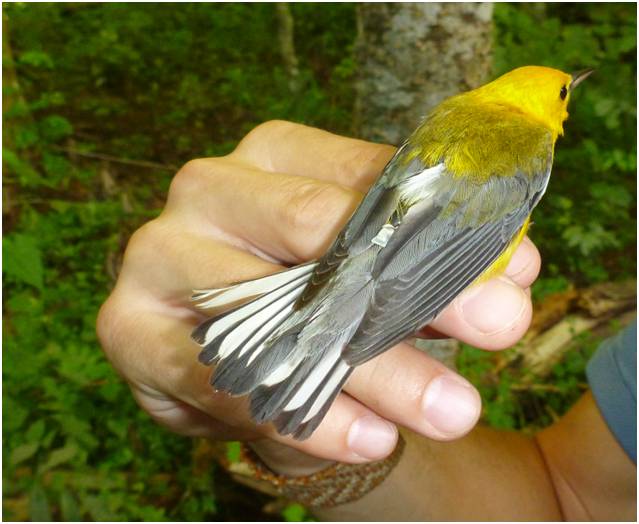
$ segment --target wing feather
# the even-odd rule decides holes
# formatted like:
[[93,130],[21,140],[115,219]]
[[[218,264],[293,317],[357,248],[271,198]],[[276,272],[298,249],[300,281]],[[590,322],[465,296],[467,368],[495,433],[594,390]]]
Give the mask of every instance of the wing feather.
[[365,196],[363,200],[327,252],[318,262],[310,279],[303,293],[296,303],[297,310],[313,299],[324,285],[328,283],[341,265],[347,258],[356,256],[370,248],[373,240],[382,228],[401,207],[400,202],[403,198],[402,185],[408,182],[424,171],[425,167],[419,160],[406,161],[407,148],[405,143],[385,168],[383,173]]
[[442,178],[434,182],[440,186],[433,200],[418,203],[409,210],[399,232],[392,237],[386,248],[380,252],[373,271],[377,281],[368,309],[360,325],[343,354],[343,358],[354,367],[372,358],[434,319],[460,292],[478,278],[507,248],[518,233],[545,190],[549,172],[534,176],[518,173],[515,177],[501,178],[479,186],[470,192],[466,188],[462,199],[457,193],[458,180]]

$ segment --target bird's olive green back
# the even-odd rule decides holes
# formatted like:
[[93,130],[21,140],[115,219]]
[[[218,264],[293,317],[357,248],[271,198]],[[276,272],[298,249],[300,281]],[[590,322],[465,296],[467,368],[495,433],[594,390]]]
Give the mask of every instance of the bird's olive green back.
[[411,153],[406,159],[407,163],[417,157],[427,168],[444,162],[449,173],[456,177],[466,177],[479,182],[488,180],[492,176],[504,177],[513,176],[519,171],[534,176],[548,171],[551,164],[554,144],[552,133],[546,127],[510,106],[491,103],[470,102],[475,95],[471,92],[451,98],[439,105],[424,121],[411,136],[408,141]]

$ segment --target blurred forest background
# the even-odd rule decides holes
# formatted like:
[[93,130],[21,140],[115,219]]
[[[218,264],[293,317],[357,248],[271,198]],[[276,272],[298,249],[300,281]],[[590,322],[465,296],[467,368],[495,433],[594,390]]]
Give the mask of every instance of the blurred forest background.
[[[353,136],[376,137],[369,125],[382,111],[357,81],[367,76],[372,89],[376,70],[366,59],[365,29],[375,31],[374,19],[395,8],[334,4],[49,4],[3,4],[3,518],[11,520],[298,520],[310,517],[297,505],[264,505],[270,500],[233,484],[217,467],[201,442],[173,435],[154,424],[137,406],[98,348],[95,332],[96,313],[115,281],[122,252],[131,233],[161,210],[169,182],[178,167],[190,159],[228,153],[242,136],[260,122],[279,117]],[[481,53],[486,79],[521,65],[538,64],[573,71],[592,66],[598,70],[574,95],[565,137],[558,142],[555,166],[548,193],[536,211],[531,234],[545,261],[542,275],[533,291],[537,314],[531,335],[519,346],[498,355],[463,347],[456,364],[479,388],[485,403],[484,422],[500,428],[533,431],[558,418],[585,389],[584,365],[601,338],[621,326],[634,306],[636,259],[636,4],[496,4],[482,14],[489,44]],[[481,81],[482,72],[465,77],[467,85]],[[409,105],[403,109],[418,118],[421,109]],[[439,56],[423,53],[429,64],[438,64]]]

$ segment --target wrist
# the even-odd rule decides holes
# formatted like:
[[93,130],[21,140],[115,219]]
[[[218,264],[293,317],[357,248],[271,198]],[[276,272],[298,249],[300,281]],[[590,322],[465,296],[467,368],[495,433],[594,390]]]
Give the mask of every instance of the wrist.
[[[273,452],[264,454],[269,456],[274,467],[286,470],[287,474],[274,471],[245,443],[242,447],[239,461],[232,463],[222,459],[221,464],[231,473],[234,480],[270,495],[283,497],[289,500],[298,502],[310,508],[329,508],[357,501],[373,490],[386,479],[398,463],[405,447],[405,441],[400,437],[396,448],[391,455],[383,460],[361,464],[331,463],[326,467],[309,474],[303,473],[317,469],[320,465],[319,459],[305,455],[304,460],[297,456],[294,463],[284,461],[284,456],[278,457]],[[262,443],[262,451],[270,445]]]
[[270,470],[277,474],[289,477],[299,477],[314,474],[334,464],[336,462],[315,457],[302,452],[269,439],[261,439],[247,444]]

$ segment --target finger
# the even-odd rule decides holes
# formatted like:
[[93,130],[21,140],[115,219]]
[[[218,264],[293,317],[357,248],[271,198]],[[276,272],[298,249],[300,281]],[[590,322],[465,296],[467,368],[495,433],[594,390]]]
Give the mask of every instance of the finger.
[[231,156],[239,158],[265,171],[299,175],[341,185],[365,193],[368,188],[377,178],[397,149],[393,147],[340,136],[319,129],[284,121],[271,121],[256,127],[241,142]]
[[321,458],[334,461],[353,463],[361,463],[383,459],[391,453],[397,444],[398,434],[396,426],[380,417],[373,411],[361,403],[347,395],[342,393],[336,399],[330,408],[322,422],[308,439],[301,441],[296,440],[288,436],[281,436],[269,425],[259,426],[264,429],[264,434],[276,441],[290,446],[305,453]]
[[[207,422],[201,417],[194,415],[198,411],[237,431],[252,432],[256,427],[249,423],[246,398],[234,397],[214,390],[209,383],[211,369],[198,361],[199,347],[189,339],[194,324],[162,312],[144,310],[145,304],[133,304],[131,309],[135,314],[119,315],[110,327],[111,340],[103,341],[108,357],[129,383],[134,385],[136,397],[153,418],[181,433],[191,433],[207,426]],[[166,412],[166,406],[175,406],[181,403],[190,406],[194,411]],[[188,426],[192,423],[196,424],[196,429]],[[166,398],[175,404],[167,403]]]
[[458,438],[468,432],[476,423],[480,415],[481,401],[478,393],[474,387],[464,379],[424,353],[405,343],[401,343],[388,351],[357,368],[344,389],[363,404],[370,406],[380,416],[434,439],[447,440]]
[[486,349],[504,349],[512,346],[524,335],[530,324],[532,317],[532,305],[529,294],[506,276],[501,276],[480,284],[471,286],[456,298],[430,325],[433,329],[474,346]]
[[518,247],[511,259],[505,271],[505,275],[509,277],[514,282],[524,289],[531,286],[538,276],[541,268],[541,257],[537,248],[527,235]]
[[126,261],[120,276],[122,284],[134,289],[142,286],[158,300],[174,306],[191,306],[189,298],[193,290],[224,287],[230,284],[268,275],[283,270],[283,266],[266,261],[259,257],[203,235],[191,233],[180,223],[160,217],[144,226],[130,241],[126,254]]
[[[522,335],[521,330],[527,328],[526,319],[527,310],[521,311],[518,302],[525,298],[518,293],[509,293],[510,288],[502,288],[501,283],[497,282],[486,288],[476,297],[479,304],[478,311],[471,311],[463,314],[463,318],[459,318],[459,312],[445,312],[433,323],[419,330],[417,336],[423,338],[435,339],[448,336],[439,330],[435,326],[451,331],[450,335],[456,338],[469,337],[473,344],[484,348],[488,341],[488,347],[493,349],[507,347],[513,344]],[[541,264],[541,258],[538,250],[529,238],[525,237],[518,247],[505,271],[505,275],[524,290],[530,298],[529,287],[538,276]],[[495,301],[500,301],[504,289],[514,302],[508,308],[508,313],[512,313],[511,317],[501,315],[489,306],[481,307],[481,301],[486,297]],[[500,329],[496,323],[502,320],[506,321],[501,327],[507,331],[514,327],[511,338],[500,336],[501,340],[492,340],[490,333]],[[459,326],[464,323],[475,326],[470,333],[465,327],[460,331]],[[458,300],[463,301],[467,299],[467,295],[461,295]],[[489,339],[486,343],[486,329],[488,329]],[[486,327],[491,321],[495,323]]]
[[204,159],[187,165],[181,172],[179,180],[187,180],[171,188],[167,209],[170,214],[177,208],[187,208],[194,220],[208,225],[210,230],[219,229],[278,260],[294,263],[319,257],[325,252],[361,200],[362,194],[344,187],[305,177],[275,173],[265,173],[250,166],[225,159]]
[[176,433],[187,436],[211,438],[217,440],[246,440],[256,438],[260,435],[250,431],[234,428],[183,402],[163,395],[151,395],[138,386],[132,384],[131,388],[133,396],[140,406],[159,424]]
[[339,394],[331,406],[321,423],[309,438],[299,441],[290,436],[280,435],[271,423],[257,425],[250,419],[247,397],[233,398],[227,395],[213,392],[207,381],[203,388],[197,387],[191,376],[190,385],[197,390],[183,400],[190,402],[201,410],[215,415],[235,427],[257,432],[273,440],[318,458],[334,461],[353,463],[361,463],[382,459],[391,453],[395,447],[398,438],[397,427],[376,415],[371,409],[345,394]]
[[[372,410],[344,394],[338,396],[322,423],[308,439],[301,441],[278,434],[271,424],[255,425],[248,416],[248,399],[244,397],[232,397],[224,393],[214,391],[209,383],[211,369],[199,363],[197,359],[199,348],[189,341],[191,326],[180,320],[154,313],[142,313],[135,318],[127,317],[123,323],[132,322],[140,336],[128,341],[130,349],[127,356],[127,378],[131,381],[148,387],[185,403],[233,428],[256,432],[309,454],[329,460],[358,463],[381,459],[391,453],[397,441],[397,430],[395,426],[377,416]],[[130,325],[126,332],[131,333]]]

